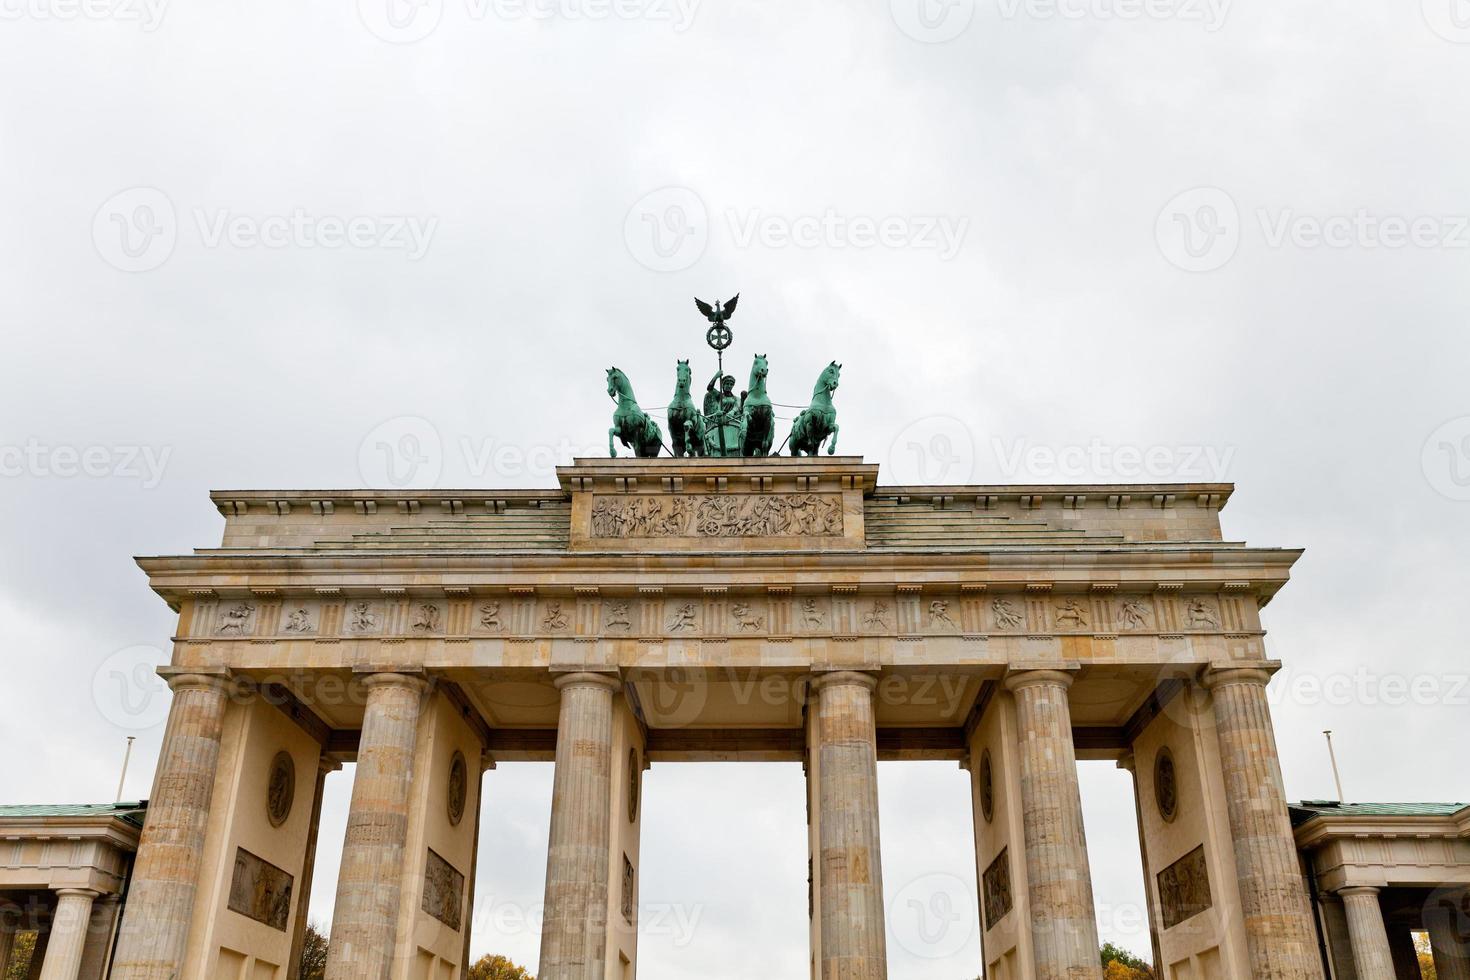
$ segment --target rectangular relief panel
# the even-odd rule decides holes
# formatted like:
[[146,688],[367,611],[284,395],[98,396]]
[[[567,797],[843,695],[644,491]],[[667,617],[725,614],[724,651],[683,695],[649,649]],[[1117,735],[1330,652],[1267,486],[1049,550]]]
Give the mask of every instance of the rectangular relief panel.
[[1203,846],[1199,846],[1157,874],[1163,928],[1168,929],[1210,908],[1212,904],[1210,884]]
[[804,493],[782,494],[730,494],[650,495],[596,495],[592,501],[590,537],[597,539],[660,538],[737,538],[842,537],[844,528],[842,494]]
[[228,906],[230,910],[285,933],[288,928],[294,879],[292,875],[242,848],[238,848],[229,896]]
[[983,875],[983,886],[986,928],[991,929],[1011,910],[1013,902],[1008,855],[1008,848],[1003,848],[997,856],[986,869]]
[[461,928],[465,876],[434,851],[429,848],[425,871],[425,885],[422,902],[422,911],[457,931]]

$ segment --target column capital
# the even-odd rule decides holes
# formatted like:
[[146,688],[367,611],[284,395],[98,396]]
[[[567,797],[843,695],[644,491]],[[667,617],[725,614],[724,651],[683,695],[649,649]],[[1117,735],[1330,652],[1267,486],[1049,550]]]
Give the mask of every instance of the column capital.
[[585,687],[603,688],[615,692],[621,690],[622,685],[620,677],[616,674],[597,673],[582,671],[558,675],[554,677],[553,684],[557,690]]
[[88,888],[83,888],[69,887],[55,889],[54,892],[59,898],[68,897],[75,897],[84,898],[94,901],[101,896],[102,892]]
[[812,692],[818,692],[827,687],[842,686],[859,686],[871,691],[875,690],[879,680],[873,673],[845,670],[814,674],[811,683]]
[[1014,669],[1007,672],[1004,679],[1004,684],[1007,690],[1013,692],[1026,687],[1040,685],[1058,686],[1066,690],[1072,685],[1077,668],[1071,667],[1049,667],[1029,669]]
[[1116,768],[1136,775],[1136,759],[1135,754],[1131,751],[1127,751],[1122,754],[1116,763]]
[[1369,896],[1376,897],[1379,893],[1381,889],[1376,886],[1366,886],[1358,885],[1339,888],[1335,894],[1342,898],[1358,896]]
[[378,687],[398,687],[421,694],[428,690],[430,684],[429,679],[422,674],[388,670],[382,671],[366,672],[358,675],[361,683],[364,687],[370,689]]
[[1235,684],[1247,684],[1264,687],[1281,667],[1281,661],[1265,661],[1256,663],[1239,665],[1231,664],[1210,665],[1201,671],[1200,682],[1207,690],[1213,691],[1219,687]]
[[183,667],[167,665],[157,669],[157,674],[164,679],[174,693],[192,690],[199,690],[226,693],[234,678],[233,672],[226,668],[213,668]]

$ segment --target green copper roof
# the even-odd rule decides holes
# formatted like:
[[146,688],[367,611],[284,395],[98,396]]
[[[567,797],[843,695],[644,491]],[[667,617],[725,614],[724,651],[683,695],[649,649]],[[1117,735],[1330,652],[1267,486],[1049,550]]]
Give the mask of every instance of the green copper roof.
[[99,817],[114,816],[141,827],[147,806],[147,800],[112,804],[70,804],[0,805],[0,822],[10,819],[83,817]]
[[1324,800],[1307,800],[1290,806],[1294,824],[1300,824],[1316,816],[1369,817],[1447,817],[1452,816],[1470,805],[1465,803],[1346,803]]

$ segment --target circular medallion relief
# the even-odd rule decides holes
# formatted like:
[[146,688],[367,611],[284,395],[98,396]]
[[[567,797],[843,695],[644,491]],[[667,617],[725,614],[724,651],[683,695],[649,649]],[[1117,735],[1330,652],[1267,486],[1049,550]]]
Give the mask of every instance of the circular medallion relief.
[[638,751],[635,747],[629,750],[628,765],[628,819],[630,823],[636,822],[639,810],[641,791],[641,776],[642,768]]
[[1160,815],[1165,822],[1172,822],[1177,814],[1178,792],[1174,760],[1169,748],[1161,748],[1157,755],[1154,770],[1154,783],[1156,802]]
[[275,755],[270,766],[266,799],[268,819],[273,827],[279,827],[287,820],[292,810],[296,786],[296,775],[294,761],[291,755],[283,750]]
[[994,810],[993,768],[989,751],[987,749],[982,752],[979,775],[980,799],[982,814],[987,823],[992,822]]
[[447,791],[447,810],[449,820],[452,826],[457,826],[463,818],[467,800],[468,776],[466,760],[462,752],[456,750],[451,761]]

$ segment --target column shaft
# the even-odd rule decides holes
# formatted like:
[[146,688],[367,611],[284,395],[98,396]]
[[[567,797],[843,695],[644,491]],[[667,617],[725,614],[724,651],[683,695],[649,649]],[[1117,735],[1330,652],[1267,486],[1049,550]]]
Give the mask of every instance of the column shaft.
[[389,980],[394,954],[407,835],[409,802],[418,725],[426,683],[419,677],[384,672],[366,678],[367,700],[337,890],[326,973],[327,980]]
[[1102,973],[1070,715],[1068,692],[1072,679],[1069,673],[1049,669],[1014,672],[1005,681],[1015,700],[1021,742],[1018,753],[1021,782],[1021,800],[1031,920],[1030,926],[1038,980],[1096,980]]
[[813,751],[818,754],[819,838],[815,872],[820,875],[820,980],[881,980],[887,976],[884,896],[882,886],[876,758],[876,727],[873,693],[877,680],[869,674],[842,672],[820,676],[812,685],[816,695]]
[[539,977],[543,980],[603,980],[606,968],[609,890],[609,860],[611,821],[613,694],[620,684],[613,676],[578,673],[559,677],[555,683],[561,693],[557,738]]
[[1435,892],[1425,907],[1424,922],[1432,948],[1438,980],[1470,980],[1470,890],[1458,892]]
[[1252,975],[1256,980],[1322,980],[1322,968],[1294,839],[1292,835],[1266,692],[1270,672],[1263,668],[1226,668],[1207,671],[1204,682],[1213,695],[1222,773]]
[[181,674],[169,679],[174,693],[154,790],[136,859],[112,974],[113,980],[173,980],[181,972],[192,920],[220,750],[223,719],[228,699],[224,677]]
[[1339,890],[1346,914],[1356,973],[1364,980],[1395,977],[1395,972],[1389,942],[1376,888],[1349,887]]
[[340,769],[340,763],[323,755],[319,760],[306,850],[303,861],[296,915],[293,925],[293,935],[290,958],[287,968],[287,980],[299,980],[302,957],[309,925],[310,901],[313,883],[326,777],[331,772]]
[[[13,952],[16,929],[13,924],[0,920],[0,978],[7,977]],[[8,914],[8,910],[0,907],[0,914]]]
[[93,903],[98,893],[83,889],[62,889],[57,892],[58,902],[52,921],[52,937],[45,956],[40,980],[78,980],[82,957],[87,938]]

